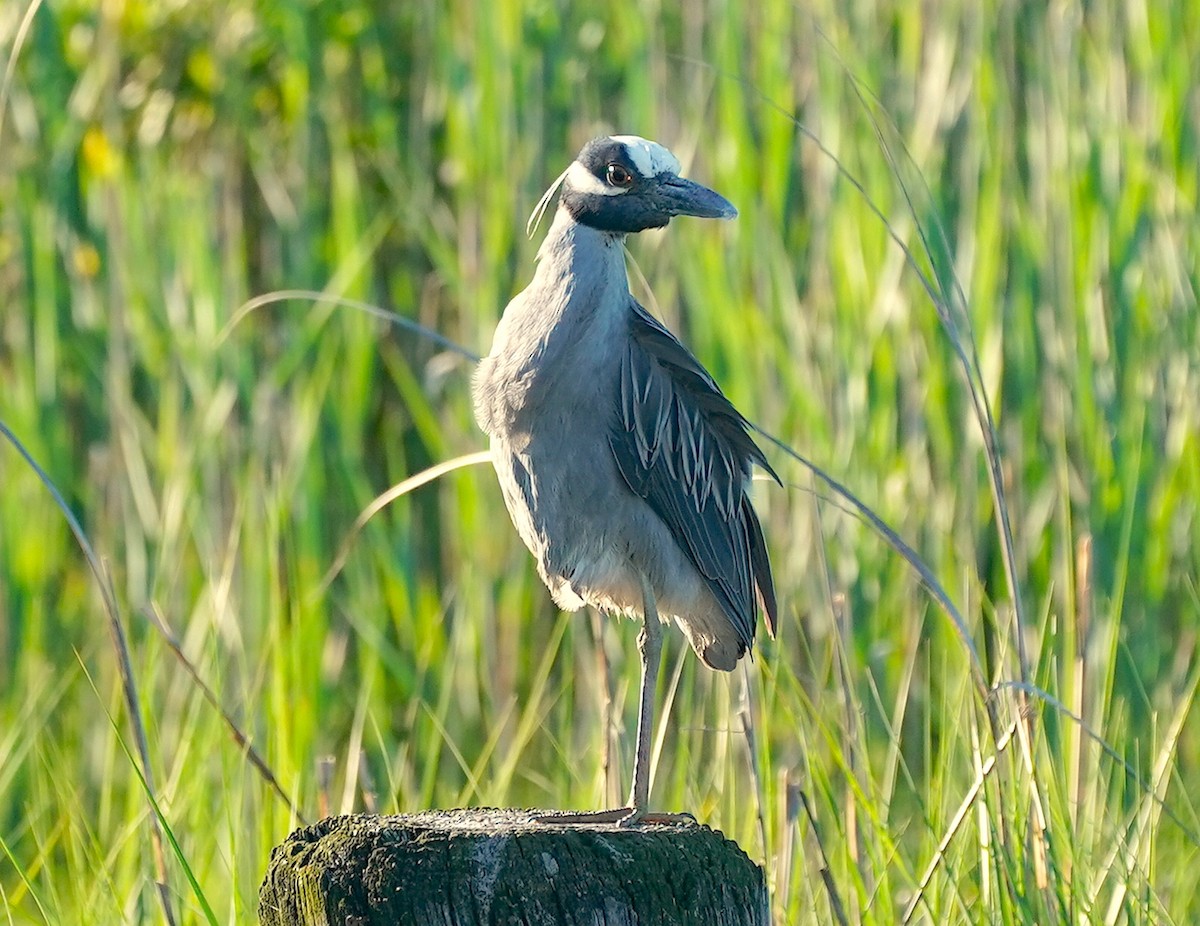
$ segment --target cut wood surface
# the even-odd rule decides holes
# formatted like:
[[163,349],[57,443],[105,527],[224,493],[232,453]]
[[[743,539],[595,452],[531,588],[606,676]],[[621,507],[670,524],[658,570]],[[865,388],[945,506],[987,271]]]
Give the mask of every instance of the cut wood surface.
[[762,870],[720,832],[695,824],[621,826],[605,824],[547,823],[539,819],[553,812],[478,809],[441,811],[399,816],[358,815],[333,817],[294,832],[273,853],[260,893],[259,916],[263,926],[406,926],[412,924],[447,926],[567,926],[647,926],[651,924],[769,926],[769,906]]

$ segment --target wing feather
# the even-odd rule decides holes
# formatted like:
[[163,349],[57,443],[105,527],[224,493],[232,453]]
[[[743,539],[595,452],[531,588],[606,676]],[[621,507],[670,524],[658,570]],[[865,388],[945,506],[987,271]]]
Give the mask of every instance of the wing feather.
[[748,432],[749,426],[693,355],[663,326],[634,301],[620,376],[621,415],[610,434],[610,446],[625,483],[659,515],[715,596],[746,649],[754,642],[756,602],[763,607],[769,632],[775,633],[776,603],[770,566],[760,525],[745,490],[753,463],[779,479]]

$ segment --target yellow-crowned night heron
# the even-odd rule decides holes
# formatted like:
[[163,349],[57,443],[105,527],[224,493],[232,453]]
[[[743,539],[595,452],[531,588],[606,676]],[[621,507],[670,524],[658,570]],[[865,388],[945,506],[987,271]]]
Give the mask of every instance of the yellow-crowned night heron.
[[754,643],[757,599],[772,635],[777,617],[773,581],[761,528],[746,492],[753,462],[775,475],[748,433],[748,425],[695,357],[634,299],[629,289],[624,256],[625,235],[667,225],[673,216],[734,218],[737,210],[719,194],[680,176],[680,162],[663,146],[632,135],[594,138],[560,177],[561,200],[529,286],[508,304],[472,386],[478,424],[490,436],[493,461],[509,513],[557,604],[568,611],[587,606],[644,617],[641,634],[642,680],[634,776],[629,807],[602,816],[633,821],[644,817],[648,804],[650,743],[663,620],[674,619],[704,664],[729,672]]

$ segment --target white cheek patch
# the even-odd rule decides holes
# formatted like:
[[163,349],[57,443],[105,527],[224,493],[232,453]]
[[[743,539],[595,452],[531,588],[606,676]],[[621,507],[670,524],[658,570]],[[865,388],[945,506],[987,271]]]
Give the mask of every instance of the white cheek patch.
[[608,196],[620,195],[626,192],[626,188],[615,187],[600,180],[578,161],[574,161],[567,170],[564,182],[566,186],[575,191],[586,193]]
[[646,178],[657,176],[663,173],[680,174],[681,165],[675,156],[665,147],[657,143],[638,136],[627,135],[611,136],[625,146],[639,173]]

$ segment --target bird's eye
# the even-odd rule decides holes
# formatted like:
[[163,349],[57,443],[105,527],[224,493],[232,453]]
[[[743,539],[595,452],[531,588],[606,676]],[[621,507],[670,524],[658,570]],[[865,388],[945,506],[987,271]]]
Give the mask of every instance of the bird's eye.
[[611,185],[618,186],[628,186],[632,181],[632,176],[629,170],[618,164],[608,164],[606,176],[607,180]]

